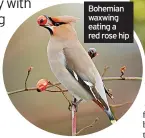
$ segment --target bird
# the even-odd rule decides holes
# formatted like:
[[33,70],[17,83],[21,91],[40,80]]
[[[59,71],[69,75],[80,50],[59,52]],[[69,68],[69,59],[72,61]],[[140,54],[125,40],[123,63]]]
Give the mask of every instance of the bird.
[[48,60],[51,70],[60,83],[68,90],[70,94],[76,98],[78,102],[83,100],[86,101],[91,100],[96,104],[105,112],[109,119],[111,123],[112,124],[116,122],[116,120],[109,106],[105,92],[104,85],[102,81],[101,77],[98,71],[91,58],[80,42],[78,38],[77,33],[75,29],[75,24],[79,19],[79,18],[72,16],[65,15],[61,16],[53,16],[41,15],[37,18],[37,22],[39,26],[43,27],[49,31],[50,35],[50,36],[47,49]]

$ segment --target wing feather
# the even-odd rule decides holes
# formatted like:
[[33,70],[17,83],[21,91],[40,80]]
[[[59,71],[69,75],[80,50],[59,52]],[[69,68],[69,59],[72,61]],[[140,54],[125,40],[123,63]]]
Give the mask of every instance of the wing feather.
[[88,92],[89,92],[89,93],[92,97],[92,99],[95,99],[101,101],[99,102],[103,104],[103,107],[104,105],[107,110],[108,108],[108,107],[104,100],[103,100],[99,94],[96,90],[94,85],[90,82],[85,80],[82,80],[84,79],[80,77],[82,76],[80,76],[74,71],[70,69],[66,62],[64,63],[66,64],[64,64],[66,68],[69,72],[80,85]]

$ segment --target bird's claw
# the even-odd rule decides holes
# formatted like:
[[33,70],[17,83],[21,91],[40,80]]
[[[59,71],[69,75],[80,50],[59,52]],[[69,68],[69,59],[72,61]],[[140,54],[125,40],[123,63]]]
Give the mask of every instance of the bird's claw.
[[69,111],[72,111],[72,106],[76,107],[75,108],[76,113],[78,110],[78,103],[76,102],[71,101],[71,104],[70,102],[68,107]]
[[72,104],[70,103],[69,102],[68,110],[71,111]]
[[68,110],[71,111],[72,111],[72,106],[76,107],[75,108],[75,112],[79,111],[78,110],[78,106],[79,104],[82,100],[81,98],[80,100],[76,102],[77,101],[71,101],[71,103],[69,103]]

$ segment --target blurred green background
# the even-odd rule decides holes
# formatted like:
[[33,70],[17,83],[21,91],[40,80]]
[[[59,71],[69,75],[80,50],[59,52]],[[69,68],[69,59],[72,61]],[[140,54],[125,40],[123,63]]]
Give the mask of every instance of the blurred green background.
[[[132,44],[83,44],[83,25],[84,23],[83,14],[84,9],[82,4],[64,4],[47,8],[35,14],[23,23],[17,30],[14,34],[10,41],[7,49],[5,55],[3,68],[4,74],[4,80],[6,87],[7,91],[11,91],[19,89],[24,88],[24,81],[27,74],[27,70],[29,66],[33,66],[34,68],[32,72],[28,81],[28,86],[31,87],[36,85],[37,81],[43,78],[49,79],[53,82],[57,81],[50,69],[48,62],[46,49],[50,36],[48,30],[45,29],[39,26],[36,21],[38,16],[45,14],[49,16],[66,15],[72,15],[80,18],[80,21],[77,22],[75,28],[78,34],[78,38],[83,45],[87,51],[90,47],[95,47],[100,55],[93,59],[93,60],[99,71],[102,73],[104,68],[106,65],[110,66],[110,70],[106,74],[106,76],[120,76],[120,68],[124,65],[127,67],[126,76],[133,76],[142,77],[142,62],[140,53],[136,41]],[[61,93],[51,93],[45,92],[41,93],[28,91],[24,93],[17,94],[10,96],[11,101],[20,113],[28,120],[35,125],[47,131],[63,135],[71,135],[71,112],[67,110],[68,104],[64,98]],[[77,128],[78,130],[91,123],[97,116],[100,119],[93,128],[88,129],[79,135],[82,135],[96,132],[110,126],[110,122],[107,117],[105,113],[100,110],[95,104],[90,101],[80,104],[78,113],[77,114]],[[134,101],[139,90],[141,82],[139,81],[109,81],[104,84],[113,90],[113,94],[115,98],[115,103],[109,100],[109,104],[117,104]],[[130,106],[129,104],[122,107],[115,109],[114,110],[116,117],[118,118],[122,117],[127,110],[128,110]]]
[[134,27],[137,34],[140,39],[142,44],[145,50],[145,0],[133,0],[134,4]]

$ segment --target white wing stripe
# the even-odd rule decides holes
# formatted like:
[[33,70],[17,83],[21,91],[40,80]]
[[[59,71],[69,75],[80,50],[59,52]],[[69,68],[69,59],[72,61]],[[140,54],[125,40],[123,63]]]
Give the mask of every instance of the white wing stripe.
[[74,76],[77,81],[78,81],[78,77],[76,73],[73,71]]

